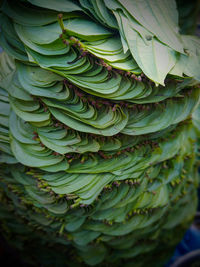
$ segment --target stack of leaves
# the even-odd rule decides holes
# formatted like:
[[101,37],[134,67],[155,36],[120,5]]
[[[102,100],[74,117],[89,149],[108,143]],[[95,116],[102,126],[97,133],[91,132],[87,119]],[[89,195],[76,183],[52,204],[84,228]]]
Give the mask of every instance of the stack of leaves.
[[134,266],[142,266],[159,261],[162,266],[193,217],[196,205],[196,187],[198,183],[196,172],[196,140],[198,132],[198,107],[200,100],[200,72],[200,42],[197,37],[179,34],[178,15],[175,1],[129,0],[81,0],[77,1],[65,0],[34,0],[20,1],[10,0],[2,2],[0,18],[1,24],[0,44],[5,51],[0,57],[0,200],[2,205],[0,209],[1,228],[12,245],[17,247],[22,254],[26,254],[26,260],[46,266],[81,266],[106,264],[110,266]]

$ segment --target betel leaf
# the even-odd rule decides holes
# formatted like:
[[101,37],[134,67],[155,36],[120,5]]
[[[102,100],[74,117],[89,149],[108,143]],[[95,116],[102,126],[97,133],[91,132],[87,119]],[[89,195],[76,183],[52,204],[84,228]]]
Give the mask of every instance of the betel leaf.
[[79,18],[75,18],[75,19],[69,21],[65,23],[64,24],[68,33],[72,35],[74,35],[85,40],[92,41],[99,40],[103,39],[112,35],[112,32],[96,23],[90,20],[83,19]]
[[8,55],[4,52],[3,51],[0,55],[0,65],[1,69],[0,76],[0,87],[5,89],[5,91],[7,87],[10,83],[14,74],[15,68],[15,66],[13,58]]
[[29,154],[29,153],[22,144],[21,146],[20,144],[16,139],[12,137],[11,140],[11,146],[13,153],[18,160],[25,165],[27,165],[33,167],[41,167],[50,166],[60,162],[63,160],[63,157],[56,157],[52,155],[50,155],[46,157],[39,156],[35,157],[34,155]]
[[[57,21],[57,12],[48,10],[43,10],[33,7],[32,8],[25,6],[21,0],[18,4],[14,4],[15,1],[3,1],[2,10],[5,14],[11,18],[16,22],[23,25],[28,26],[40,26],[49,24],[54,22]],[[67,18],[74,17],[74,15],[68,14],[64,14],[64,19],[65,17]]]
[[127,41],[129,45],[131,53],[139,66],[148,77],[150,77],[156,83],[164,85],[165,78],[170,71],[176,63],[177,59],[176,52],[159,42],[156,38],[152,37],[147,41],[148,43],[144,42],[139,33],[132,28],[126,26],[128,23],[128,19],[122,18],[124,22],[124,29],[126,36]]
[[121,4],[138,22],[151,32],[162,42],[166,44],[177,52],[184,53],[183,48],[183,44],[180,36],[178,33],[178,14],[173,1],[163,1],[155,0],[157,1],[145,0],[138,0],[134,1],[126,0],[125,1],[119,0]]
[[67,12],[82,11],[81,7],[77,4],[69,0],[62,0],[58,2],[56,0],[52,0],[48,1],[48,4],[45,0],[39,1],[41,0],[27,0],[33,5],[41,7],[58,11]]

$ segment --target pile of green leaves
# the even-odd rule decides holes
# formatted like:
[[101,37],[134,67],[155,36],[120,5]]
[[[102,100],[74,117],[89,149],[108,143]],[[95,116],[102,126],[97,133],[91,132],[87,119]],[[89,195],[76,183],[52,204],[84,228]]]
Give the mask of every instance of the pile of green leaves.
[[157,1],[86,0],[73,1],[67,0],[33,0],[21,1],[9,0],[2,3],[0,17],[1,26],[0,43],[4,50],[0,57],[0,197],[1,205],[0,209],[1,227],[10,243],[26,255],[25,260],[30,261],[28,256],[32,250],[31,263],[44,265],[75,266],[106,264],[110,266],[130,266],[143,266],[148,263],[164,263],[193,217],[196,205],[196,188],[198,184],[196,169],[197,138],[199,131],[200,72],[200,42],[198,37],[180,34],[178,24],[178,12],[174,0]]

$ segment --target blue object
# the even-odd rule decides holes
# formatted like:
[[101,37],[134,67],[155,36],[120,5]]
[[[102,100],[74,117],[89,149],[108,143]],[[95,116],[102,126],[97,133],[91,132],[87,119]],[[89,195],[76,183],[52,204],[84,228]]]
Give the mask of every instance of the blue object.
[[165,266],[165,267],[169,267],[178,259],[184,255],[191,252],[192,251],[200,249],[200,230],[194,225],[200,225],[200,186],[198,189],[198,200],[199,198],[198,205],[198,211],[197,211],[193,225],[188,229],[184,236],[182,241],[178,244],[175,250],[174,254],[170,260]]
[[200,230],[195,226],[195,222],[198,225],[200,225],[200,186],[198,189],[198,200],[199,198],[198,205],[198,211],[197,211],[193,225],[188,229],[184,236],[182,241],[178,244],[175,250],[174,254],[170,260],[165,266],[165,267],[169,267],[177,261],[181,257],[191,252],[192,251],[200,249]]
[[182,241],[177,246],[173,256],[170,260],[166,265],[166,267],[170,267],[177,259],[186,254],[194,250],[196,250],[200,248],[200,231],[193,226],[192,225],[186,233]]

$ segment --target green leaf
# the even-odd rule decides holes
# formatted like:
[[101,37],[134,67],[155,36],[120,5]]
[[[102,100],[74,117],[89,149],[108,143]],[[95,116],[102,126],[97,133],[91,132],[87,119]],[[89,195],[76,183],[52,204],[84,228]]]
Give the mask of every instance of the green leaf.
[[178,14],[173,0],[167,1],[158,1],[160,0],[153,1],[149,0],[145,0],[140,1],[138,0],[133,3],[132,1],[128,0],[118,0],[121,4],[126,10],[134,18],[142,25],[151,32],[162,42],[166,44],[177,52],[184,53],[183,48],[183,44],[180,36],[178,33]]
[[148,41],[147,40],[148,44],[146,44],[139,34],[133,29],[129,26],[127,28],[128,21],[123,18],[124,22],[124,29],[129,47],[132,54],[137,63],[144,73],[152,80],[156,83],[164,85],[164,81],[167,75],[176,63],[177,58],[176,57],[176,53],[171,49],[154,38]]
[[59,2],[55,0],[52,0],[48,1],[48,3],[44,0],[27,0],[32,4],[41,7],[58,11],[66,12],[81,11],[82,11],[81,7],[74,3],[69,0],[59,0]]

